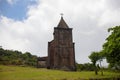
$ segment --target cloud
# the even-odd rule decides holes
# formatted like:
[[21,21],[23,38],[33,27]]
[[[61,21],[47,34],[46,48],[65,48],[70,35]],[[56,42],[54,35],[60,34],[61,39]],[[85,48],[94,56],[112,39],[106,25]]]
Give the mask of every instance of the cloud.
[[104,26],[102,27],[106,26],[110,27],[113,26],[120,25],[120,21],[118,17],[120,16],[120,9],[116,10],[114,10],[110,11],[112,10],[107,10],[102,14],[100,19],[99,20],[99,26]]
[[19,0],[5,0],[11,5],[12,5],[18,1]]
[[[113,3],[116,4],[112,6],[113,0],[106,0],[108,1],[102,0],[73,0],[38,0],[36,5],[28,6],[27,18],[21,21],[16,21],[12,19],[2,16],[0,18],[0,36],[1,34],[0,45],[1,45],[5,48],[9,49],[13,49],[23,51],[23,52],[28,51],[39,56],[46,56],[47,54],[47,49],[48,41],[51,41],[53,38],[53,31],[54,27],[56,27],[60,19],[60,13],[64,13],[64,18],[66,22],[69,26],[71,28],[73,28],[73,39],[75,43],[75,47],[76,59],[77,62],[82,63],[90,61],[88,57],[92,51],[98,51],[102,49],[102,45],[105,41],[105,39],[108,35],[107,30],[107,28],[114,26],[119,25],[120,21],[119,18],[120,14],[119,5],[117,5],[116,6],[117,2]],[[108,7],[111,6],[111,8]]]
[[120,5],[118,4],[120,4],[120,0],[106,0],[107,7],[110,9],[117,10],[115,9],[120,9]]

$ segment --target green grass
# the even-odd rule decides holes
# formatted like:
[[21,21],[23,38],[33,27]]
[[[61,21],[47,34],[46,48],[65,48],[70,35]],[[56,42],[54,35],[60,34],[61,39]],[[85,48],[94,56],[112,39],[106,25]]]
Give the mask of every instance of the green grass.
[[120,76],[120,73],[110,72],[104,72],[104,76],[101,76],[100,73],[97,75],[95,75],[93,71],[89,72],[91,71],[86,72],[88,71],[76,72],[61,71],[57,70],[51,70],[40,68],[26,67],[12,66],[8,66],[0,65],[0,80],[78,80],[82,79],[97,78],[108,78],[113,77]]

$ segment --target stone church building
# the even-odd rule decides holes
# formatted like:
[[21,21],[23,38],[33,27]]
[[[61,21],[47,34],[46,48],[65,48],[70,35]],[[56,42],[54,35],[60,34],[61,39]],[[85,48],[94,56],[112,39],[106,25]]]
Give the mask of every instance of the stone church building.
[[43,60],[42,58],[38,58],[38,64],[39,65],[41,65],[42,67],[43,64],[39,64],[40,63],[42,62],[40,61],[44,62],[44,66],[45,64],[46,66],[46,68],[51,69],[58,69],[63,70],[74,71],[76,70],[75,61],[75,53],[73,40],[72,35],[72,28],[69,28],[69,27],[64,20],[62,16],[61,15],[61,19],[58,25],[56,26],[58,27],[54,27],[54,34],[53,32],[54,39],[52,41],[48,42],[48,57]]

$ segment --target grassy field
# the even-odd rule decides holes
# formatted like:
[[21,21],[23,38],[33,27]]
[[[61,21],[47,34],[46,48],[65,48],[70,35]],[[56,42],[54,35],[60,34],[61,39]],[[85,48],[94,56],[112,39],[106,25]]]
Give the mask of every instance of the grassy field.
[[108,78],[113,77],[120,76],[120,73],[108,72],[104,72],[104,76],[101,76],[99,72],[99,75],[95,75],[94,72],[90,72],[89,70],[89,72],[85,71],[79,72],[69,72],[65,71],[53,70],[43,69],[41,68],[37,69],[39,68],[26,67],[12,66],[8,66],[0,65],[0,80],[79,80],[83,79],[96,78]]

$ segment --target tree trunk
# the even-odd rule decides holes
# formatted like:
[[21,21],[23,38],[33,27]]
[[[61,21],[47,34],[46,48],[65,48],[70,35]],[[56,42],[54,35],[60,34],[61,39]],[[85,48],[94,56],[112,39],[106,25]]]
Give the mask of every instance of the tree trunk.
[[96,65],[95,68],[95,74],[98,75],[98,71]]
[[98,75],[98,71],[96,65],[96,63],[93,64],[94,66],[95,75]]
[[100,60],[100,64],[101,74],[103,77],[103,72],[101,62]]

